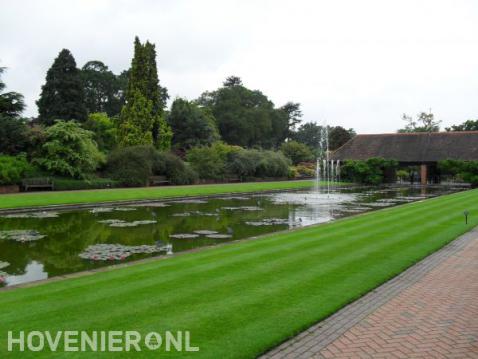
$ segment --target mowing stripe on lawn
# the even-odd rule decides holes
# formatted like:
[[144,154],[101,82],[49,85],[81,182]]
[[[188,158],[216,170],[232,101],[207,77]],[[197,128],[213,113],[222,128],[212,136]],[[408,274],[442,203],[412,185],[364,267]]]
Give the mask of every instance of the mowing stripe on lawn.
[[[241,242],[157,261],[29,288],[21,288],[0,293],[0,356],[6,349],[6,330],[138,330],[142,332],[172,330],[191,330],[193,344],[201,348],[200,353],[189,353],[191,357],[253,357],[297,333],[372,289],[478,224],[478,191],[474,190],[372,212],[322,225],[266,236],[262,239]],[[20,357],[61,357],[61,353],[21,353]],[[103,357],[131,357],[131,353],[102,353]],[[462,212],[466,209],[470,211],[470,223],[465,226]],[[146,351],[133,355],[139,357],[151,357],[151,352]],[[184,356],[185,353],[171,352],[168,357]],[[78,357],[88,357],[88,354],[77,353]]]

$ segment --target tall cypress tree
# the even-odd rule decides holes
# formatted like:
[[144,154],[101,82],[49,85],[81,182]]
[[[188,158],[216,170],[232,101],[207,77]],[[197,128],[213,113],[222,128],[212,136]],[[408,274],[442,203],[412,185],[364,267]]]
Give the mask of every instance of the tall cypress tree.
[[84,121],[87,117],[83,85],[79,69],[76,67],[76,63],[74,58],[69,50],[63,49],[60,53],[47,73],[46,82],[42,87],[42,91],[39,100],[36,102],[39,110],[39,119],[41,123],[48,125],[53,124],[55,120],[59,119],[64,120],[71,120]]
[[143,45],[136,36],[134,44],[134,55],[129,73],[128,85],[126,96],[126,106],[127,110],[122,112],[121,123],[129,122],[126,128],[133,128],[135,119],[139,116],[132,116],[133,108],[136,107],[135,102],[142,101],[141,97],[151,103],[151,110],[147,120],[151,122],[151,137],[145,135],[145,138],[151,138],[156,147],[163,149],[169,148],[172,135],[169,127],[163,118],[165,105],[167,98],[167,91],[159,85],[157,69],[155,45],[148,41]]

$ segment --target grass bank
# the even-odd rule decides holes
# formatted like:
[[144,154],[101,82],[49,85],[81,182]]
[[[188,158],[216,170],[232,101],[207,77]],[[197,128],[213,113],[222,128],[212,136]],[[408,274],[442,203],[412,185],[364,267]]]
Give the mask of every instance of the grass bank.
[[24,193],[0,195],[0,209],[11,208],[75,204],[94,203],[114,201],[159,199],[172,197],[195,196],[211,195],[231,193],[240,193],[272,190],[293,189],[298,189],[311,187],[315,181],[309,180],[301,180],[297,181],[256,182],[242,183],[177,186],[170,186],[112,189],[69,191]]
[[[111,330],[137,330],[142,333],[187,330],[191,332],[192,344],[200,347],[200,351],[193,353],[170,352],[167,357],[218,358],[252,358],[325,317],[399,273],[478,224],[478,190],[472,190],[347,218],[331,223],[268,236],[258,240],[246,241],[91,275],[32,287],[0,292],[0,357],[17,357],[54,358],[62,355],[48,352],[6,353],[6,331]],[[101,357],[125,358],[136,357],[153,357],[152,353],[144,348],[140,353],[103,353]],[[466,208],[470,213],[469,224],[465,226],[463,213]],[[92,354],[77,353],[77,357],[88,357]]]

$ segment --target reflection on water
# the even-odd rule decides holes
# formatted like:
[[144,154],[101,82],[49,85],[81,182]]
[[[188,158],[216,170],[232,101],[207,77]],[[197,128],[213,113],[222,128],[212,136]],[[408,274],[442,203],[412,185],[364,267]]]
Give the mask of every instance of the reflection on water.
[[[65,211],[50,215],[46,211],[28,215],[11,215],[0,217],[0,262],[5,262],[9,265],[0,269],[0,285],[13,285],[132,260],[164,254],[168,251],[178,252],[199,247],[251,237],[296,227],[320,223],[355,214],[414,201],[460,190],[460,188],[438,187],[415,187],[345,188],[334,190],[329,195],[311,190],[265,194],[248,194],[218,198],[167,201],[136,205]],[[11,234],[24,233],[10,231],[27,231],[40,234],[37,240],[20,241],[21,236]]]
[[24,283],[39,280],[48,278],[48,274],[49,273],[45,272],[43,264],[39,263],[35,261],[31,261],[33,262],[28,263],[24,269],[24,273],[19,275],[10,275],[6,277],[6,285],[12,285]]

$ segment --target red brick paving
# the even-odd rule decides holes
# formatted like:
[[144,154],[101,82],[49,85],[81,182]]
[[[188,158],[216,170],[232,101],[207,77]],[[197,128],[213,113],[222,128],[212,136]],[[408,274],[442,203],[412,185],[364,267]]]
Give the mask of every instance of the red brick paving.
[[[425,260],[407,273],[395,279],[393,285],[382,286],[369,296],[371,300],[384,296],[394,288],[402,286],[400,290],[347,328],[347,320],[352,321],[361,308],[367,306],[367,300],[351,306],[352,310],[337,313],[334,318],[330,318],[325,325],[317,325],[265,355],[271,358],[453,358],[478,358],[478,231],[476,229]],[[412,273],[422,269],[421,277],[413,279]],[[346,324],[336,325],[339,320]],[[340,328],[334,331],[334,326]],[[407,280],[411,283],[402,283]]]

